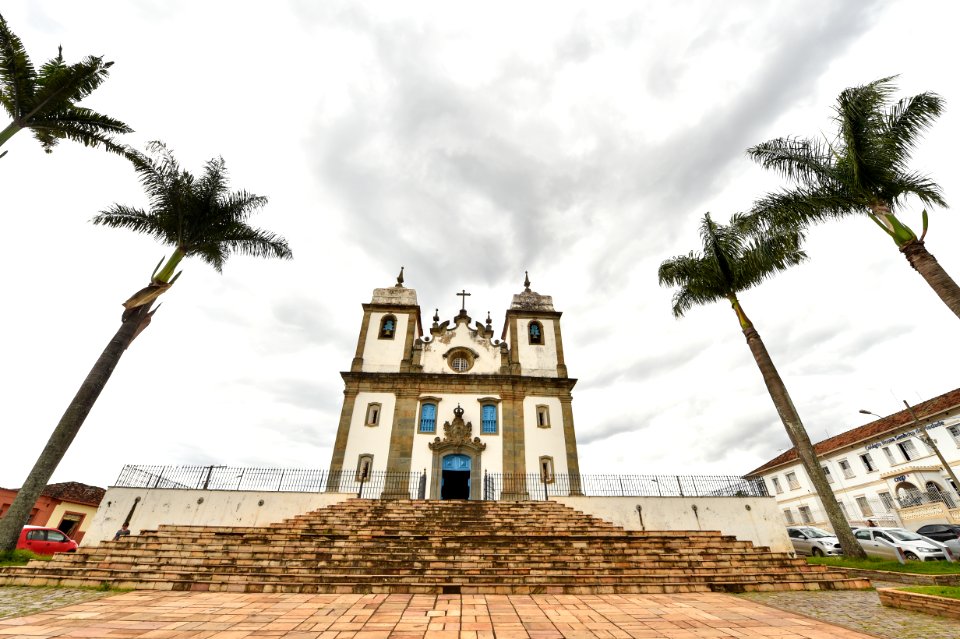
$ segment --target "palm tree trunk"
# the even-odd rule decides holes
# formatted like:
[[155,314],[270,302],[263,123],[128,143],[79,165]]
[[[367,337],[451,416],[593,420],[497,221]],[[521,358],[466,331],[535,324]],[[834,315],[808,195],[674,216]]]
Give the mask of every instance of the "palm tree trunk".
[[149,319],[150,304],[126,311],[121,325],[96,362],[62,417],[6,514],[0,521],[0,552],[14,550],[21,530],[28,521],[33,508],[53,473],[64,456],[124,352],[141,328],[141,324]]
[[826,478],[813,446],[784,384],[759,334],[745,314],[736,298],[732,297],[731,302],[740,322],[745,338],[759,368],[772,400],[790,439],[797,451],[803,466],[823,506],[829,521],[840,543],[843,552],[846,557],[866,559],[866,554],[854,537],[847,521]]
[[14,134],[18,132],[21,128],[16,122],[12,122],[0,132],[0,146],[7,142]]
[[960,287],[940,265],[934,256],[925,249],[924,242],[918,239],[903,244],[900,249],[910,264],[924,279],[950,310],[960,317]]

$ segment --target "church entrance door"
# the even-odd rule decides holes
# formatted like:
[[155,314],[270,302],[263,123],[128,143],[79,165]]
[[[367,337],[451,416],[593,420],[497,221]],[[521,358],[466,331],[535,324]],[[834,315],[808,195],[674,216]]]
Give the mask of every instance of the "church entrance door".
[[444,500],[449,499],[469,499],[471,480],[471,460],[469,456],[460,454],[451,454],[443,457],[442,462],[442,468],[440,498]]

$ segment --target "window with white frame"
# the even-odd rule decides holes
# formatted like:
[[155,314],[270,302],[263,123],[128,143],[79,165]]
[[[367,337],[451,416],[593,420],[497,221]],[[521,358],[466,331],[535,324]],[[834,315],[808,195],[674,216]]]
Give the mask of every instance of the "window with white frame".
[[900,451],[906,461],[910,461],[917,457],[918,455],[916,448],[912,441],[909,438],[896,444]]
[[945,428],[950,435],[953,439],[956,446],[960,449],[960,425],[952,425]]
[[771,480],[773,486],[776,493],[780,495],[783,491],[782,487],[780,483],[779,478],[775,477],[772,477]]
[[828,466],[822,466],[822,470],[826,478],[827,482],[832,484],[834,481],[834,479]]
[[874,514],[872,509],[866,497],[864,496],[856,496],[855,500],[863,516],[868,517],[872,516]]
[[849,463],[846,459],[838,460],[838,464],[845,478],[853,478],[855,475]]
[[860,458],[865,470],[868,472],[873,472],[877,469],[875,464],[869,452],[866,453],[861,455],[860,454]]
[[897,463],[896,459],[894,455],[889,447],[883,447],[882,449],[888,461],[891,465],[895,465]]
[[361,482],[365,482],[369,480],[372,473],[373,455],[369,454],[363,454],[359,456],[356,474],[356,481]]
[[799,506],[798,509],[801,521],[805,524],[809,524],[813,523],[813,519],[812,514],[810,507],[806,506]]
[[889,492],[879,492],[878,497],[886,512],[891,512],[894,508],[894,504],[892,496]]
[[788,526],[789,525],[794,525],[795,521],[794,516],[791,510],[788,508],[783,510],[783,514]]
[[792,489],[799,489],[800,487],[799,483],[797,479],[796,473],[790,472],[785,475],[788,485]]

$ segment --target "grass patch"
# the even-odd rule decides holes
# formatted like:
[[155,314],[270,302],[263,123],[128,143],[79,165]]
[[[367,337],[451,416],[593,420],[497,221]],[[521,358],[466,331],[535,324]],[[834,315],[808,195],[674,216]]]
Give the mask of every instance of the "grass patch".
[[960,563],[953,563],[945,561],[907,561],[904,565],[896,561],[871,558],[864,560],[839,557],[811,557],[807,559],[808,563],[839,567],[907,573],[936,575],[943,574],[960,574]]
[[0,552],[0,567],[7,566],[14,566],[25,565],[31,560],[35,560],[49,561],[53,556],[38,555],[32,552],[25,550],[14,550],[10,551]]
[[950,586],[919,586],[915,587],[911,587],[897,588],[900,590],[916,593],[951,598],[956,599],[960,599],[960,587]]

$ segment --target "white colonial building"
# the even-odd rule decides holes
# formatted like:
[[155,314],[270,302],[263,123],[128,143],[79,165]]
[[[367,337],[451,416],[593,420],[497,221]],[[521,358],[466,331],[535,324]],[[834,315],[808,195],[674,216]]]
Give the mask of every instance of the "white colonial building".
[[[852,525],[902,526],[913,530],[926,523],[960,523],[960,498],[948,472],[922,434],[921,428],[927,433],[955,475],[960,471],[960,388],[914,406],[919,427],[907,409],[819,442],[815,447],[826,475],[845,514]],[[770,494],[776,498],[786,524],[811,524],[828,528],[822,505],[793,447],[792,448],[746,475],[763,479]]]
[[[357,347],[350,371],[341,374],[345,384],[344,401],[331,463],[331,472],[356,478],[426,473],[425,497],[434,498],[480,499],[484,472],[515,479],[532,473],[551,483],[556,475],[579,474],[571,395],[576,380],[567,376],[560,327],[561,313],[554,309],[551,297],[531,291],[529,278],[506,312],[502,334],[496,340],[491,317],[474,323],[466,309],[467,292],[462,291],[463,304],[458,316],[442,323],[436,313],[428,330],[424,331],[416,291],[403,286],[403,270],[394,287],[375,289],[370,304],[365,304]],[[522,480],[514,486],[503,483],[504,492],[517,491],[516,498],[524,498],[525,484]],[[396,497],[406,495],[406,487],[399,484]],[[387,485],[383,495],[390,496],[391,488]]]

